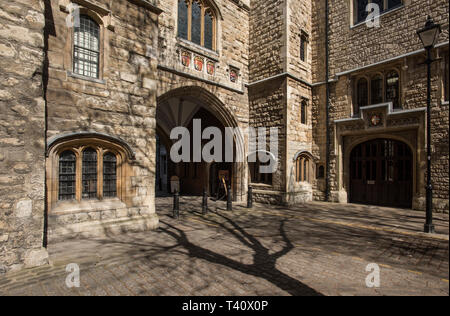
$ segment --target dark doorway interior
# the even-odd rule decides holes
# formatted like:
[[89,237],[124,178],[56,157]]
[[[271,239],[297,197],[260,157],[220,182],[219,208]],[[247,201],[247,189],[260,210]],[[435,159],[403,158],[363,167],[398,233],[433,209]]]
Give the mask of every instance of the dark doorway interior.
[[387,139],[376,139],[361,144],[354,148],[351,153],[350,162],[350,203],[357,203],[406,208],[412,208],[413,168],[413,157],[410,148],[404,143],[399,141]]

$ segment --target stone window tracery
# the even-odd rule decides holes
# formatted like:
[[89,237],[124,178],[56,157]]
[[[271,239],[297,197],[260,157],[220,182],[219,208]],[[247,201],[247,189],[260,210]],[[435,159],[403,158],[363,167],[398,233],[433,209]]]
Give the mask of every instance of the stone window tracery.
[[72,139],[65,141],[56,143],[49,146],[49,156],[47,168],[48,176],[49,204],[52,205],[58,202],[71,201],[78,202],[95,199],[101,200],[105,198],[118,198],[127,203],[129,189],[123,186],[126,182],[126,176],[131,174],[129,159],[135,159],[133,154],[128,147],[124,148],[113,140],[106,140],[93,138]]
[[[354,83],[354,98],[353,105],[354,114],[358,114],[361,107],[378,104],[385,102],[392,102],[394,109],[401,108],[401,88],[400,81],[401,79],[399,73],[396,69],[389,69],[388,71],[356,77]],[[369,81],[365,78],[371,79]]]
[[296,160],[296,182],[310,182],[310,158],[306,155],[304,154],[299,156]]
[[183,39],[187,40],[211,50],[216,50],[216,15],[210,4],[205,0],[178,0],[178,32],[177,36]]

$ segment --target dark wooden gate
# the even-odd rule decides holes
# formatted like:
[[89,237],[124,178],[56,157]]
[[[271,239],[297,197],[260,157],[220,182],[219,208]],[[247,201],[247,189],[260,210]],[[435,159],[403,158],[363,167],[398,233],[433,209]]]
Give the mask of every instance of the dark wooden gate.
[[351,154],[350,161],[350,202],[374,205],[408,208],[412,208],[413,157],[410,148],[403,142],[387,139],[377,139],[360,144],[354,148]]

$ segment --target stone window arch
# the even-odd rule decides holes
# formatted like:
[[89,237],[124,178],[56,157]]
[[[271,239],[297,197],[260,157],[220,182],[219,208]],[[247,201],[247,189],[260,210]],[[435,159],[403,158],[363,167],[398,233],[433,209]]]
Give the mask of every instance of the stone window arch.
[[216,50],[217,48],[216,38],[217,30],[217,17],[218,15],[212,3],[206,0],[178,0],[178,26],[177,37],[187,40],[211,50]]
[[315,159],[313,157],[309,152],[305,151],[299,151],[294,157],[295,178],[295,182],[299,183],[303,182],[304,183],[312,183],[315,176],[315,172],[314,163]]
[[117,198],[128,204],[132,189],[125,186],[132,173],[131,162],[135,158],[130,148],[116,138],[106,136],[102,134],[81,133],[53,139],[48,146],[47,173],[47,180],[48,200],[50,208],[58,203],[70,201],[77,203],[86,200],[101,200],[113,198]]

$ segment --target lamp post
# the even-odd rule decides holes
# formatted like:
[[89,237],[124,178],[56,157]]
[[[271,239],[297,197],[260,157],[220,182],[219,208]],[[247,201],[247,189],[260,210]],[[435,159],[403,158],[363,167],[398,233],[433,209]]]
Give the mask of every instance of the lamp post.
[[425,63],[427,66],[427,175],[426,198],[426,222],[424,227],[425,233],[435,233],[435,228],[433,224],[432,203],[432,194],[431,171],[431,65],[435,60],[432,59],[431,51],[435,45],[441,30],[440,25],[434,23],[430,16],[428,16],[425,27],[417,32],[418,35],[422,42],[427,53],[427,57]]

